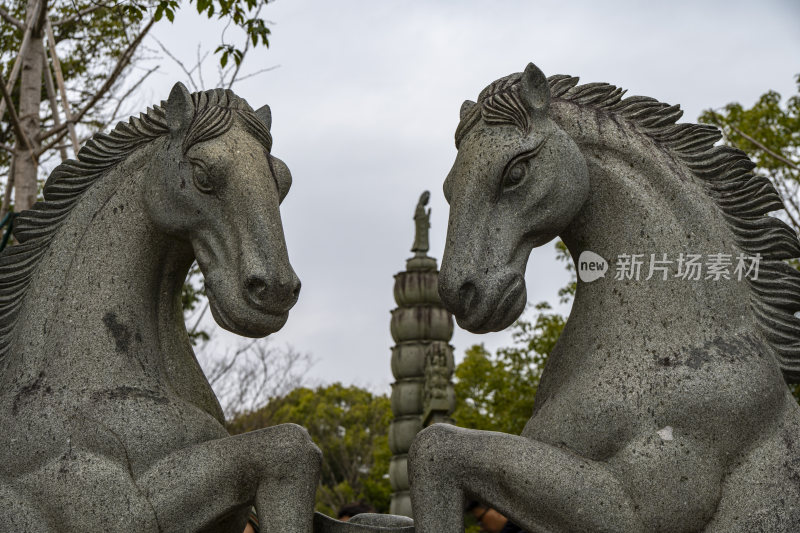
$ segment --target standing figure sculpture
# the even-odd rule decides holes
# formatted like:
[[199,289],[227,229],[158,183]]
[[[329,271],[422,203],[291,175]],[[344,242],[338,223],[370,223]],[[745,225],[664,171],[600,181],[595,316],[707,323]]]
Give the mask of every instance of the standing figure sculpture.
[[301,287],[288,259],[278,207],[292,183],[288,167],[271,154],[271,114],[267,105],[256,111],[231,91],[217,90],[191,94],[178,83],[165,103],[116,126],[110,134],[96,134],[77,155],[54,170],[44,187],[44,200],[18,217],[14,233],[19,242],[0,257],[0,530],[18,532],[199,532],[242,533],[250,505],[254,503],[266,531],[308,533],[312,528],[314,496],[320,468],[320,452],[300,426],[284,425],[232,437],[226,432],[221,408],[196,360],[184,326],[180,292],[189,267],[196,258],[203,273],[212,314],[222,327],[244,336],[261,337],[281,329]]
[[[797,531],[800,515],[800,410],[785,385],[800,378],[800,273],[783,261],[800,255],[797,237],[783,222],[766,214],[784,206],[768,180],[752,175],[753,163],[740,151],[715,144],[721,137],[716,127],[677,123],[681,110],[647,97],[622,98],[623,90],[604,83],[577,84],[577,78],[561,75],[547,78],[531,63],[524,71],[493,82],[480,95],[477,103],[465,101],[456,135],[457,157],[443,187],[450,206],[449,226],[439,283],[441,297],[463,327],[477,333],[499,330],[514,322],[526,304],[524,274],[530,251],[560,235],[575,260],[588,251],[610,261],[612,271],[635,256],[672,269],[641,272],[641,277],[610,274],[590,282],[579,280],[571,315],[542,375],[534,411],[521,436],[434,425],[419,434],[412,448],[409,464],[416,527],[419,533],[462,532],[462,501],[469,496],[495,508],[529,532],[744,533]],[[680,272],[690,254],[714,264],[700,278]],[[757,270],[742,278],[732,272],[739,257],[760,259]]]
[[430,209],[424,209],[428,203],[430,198],[430,191],[424,191],[419,198],[415,211],[414,217],[415,225],[415,238],[411,250],[415,255],[420,257],[425,256],[429,249]]

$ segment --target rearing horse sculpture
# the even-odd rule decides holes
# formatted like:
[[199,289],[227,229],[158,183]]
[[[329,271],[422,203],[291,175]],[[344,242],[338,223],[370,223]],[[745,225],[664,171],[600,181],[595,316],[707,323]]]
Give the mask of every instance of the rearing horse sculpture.
[[[753,164],[741,151],[713,144],[721,138],[716,127],[677,123],[681,110],[646,97],[622,98],[623,90],[604,83],[577,84],[577,78],[561,75],[547,78],[531,63],[525,71],[495,81],[481,93],[477,102],[464,102],[456,135],[457,158],[443,186],[451,211],[439,285],[442,298],[463,327],[478,333],[503,329],[519,316],[527,300],[523,275],[531,249],[560,235],[575,260],[588,250],[612,262],[610,274],[591,282],[579,281],[571,315],[542,375],[533,415],[520,436],[433,425],[417,436],[409,462],[416,527],[419,533],[454,533],[461,531],[463,498],[476,498],[494,507],[529,532],[745,533],[797,531],[800,523],[800,412],[785,383],[800,381],[800,274],[783,261],[800,255],[796,233],[768,213],[784,206],[768,180],[752,175]],[[743,277],[704,272],[699,279],[687,279],[676,270],[691,253],[735,264],[738,256],[760,258],[758,273]],[[651,274],[614,276],[615,258],[635,256],[671,266]]]
[[246,336],[264,336],[281,328],[298,296],[300,284],[288,260],[278,206],[292,184],[288,168],[271,154],[270,111],[266,106],[256,111],[230,91],[214,90],[191,95],[178,83],[165,104],[119,125],[108,135],[96,134],[79,153],[77,161],[67,161],[52,172],[44,188],[45,200],[19,216],[15,234],[20,244],[7,249],[0,261],[0,530],[32,532],[242,532],[249,506],[254,502],[267,531],[308,533],[312,526],[314,497],[321,455],[302,428],[288,424],[230,438],[224,429],[221,408],[194,356],[183,322],[180,295],[187,271],[195,257],[204,275],[211,309],[220,326]]

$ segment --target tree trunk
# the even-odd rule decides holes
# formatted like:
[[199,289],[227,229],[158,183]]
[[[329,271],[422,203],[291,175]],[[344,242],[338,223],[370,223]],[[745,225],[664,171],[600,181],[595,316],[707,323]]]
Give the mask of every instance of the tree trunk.
[[[47,7],[45,0],[27,0],[27,23],[31,22],[31,17],[37,17],[33,22],[30,42],[20,58],[21,68],[19,107],[19,115],[22,129],[34,151],[40,147],[40,111],[44,57],[43,38]],[[37,199],[38,191],[38,154],[29,152],[22,139],[16,139],[15,175],[15,198],[14,207],[16,212],[30,208]],[[37,11],[37,6],[41,1],[44,5]]]

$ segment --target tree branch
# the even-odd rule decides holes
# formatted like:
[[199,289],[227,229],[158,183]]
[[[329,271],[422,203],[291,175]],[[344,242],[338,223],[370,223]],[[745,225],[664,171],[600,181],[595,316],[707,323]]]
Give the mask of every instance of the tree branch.
[[[19,52],[14,61],[7,85],[5,83],[6,92],[11,92],[17,80],[22,63],[21,59],[27,47],[30,40],[34,25],[39,18],[39,12],[42,5],[42,1],[38,1],[34,11],[28,18]],[[2,119],[6,105],[6,99],[0,100],[0,119]],[[9,106],[13,107],[9,101]]]
[[[153,18],[148,23],[123,53],[109,76],[86,105],[66,123],[68,124],[80,122],[84,115],[89,111],[104,97],[105,93],[109,91],[130,61],[133,55],[144,37],[152,27],[155,21]],[[41,139],[43,140],[60,133],[67,127],[64,123],[60,126],[56,126],[47,131],[42,134]]]
[[65,127],[65,123],[61,123],[61,131],[57,133],[55,138],[47,144],[40,147],[38,153],[42,154],[58,146],[62,139],[67,135],[68,131]]
[[133,85],[120,97],[118,98],[118,102],[113,111],[111,117],[111,122],[115,121],[121,107],[123,103],[152,73],[158,70],[159,66],[155,66],[146,71],[146,73]]
[[235,81],[240,82],[245,80],[256,76],[260,74],[280,68],[281,65],[274,65],[274,66],[263,68],[256,71],[243,76],[237,78]]
[[[56,52],[55,40],[51,24],[48,18],[46,25],[46,31],[49,50],[54,69],[63,106],[69,132],[73,146],[74,153],[77,154],[80,148],[78,141],[77,136],[71,114],[70,103],[67,94],[60,62]],[[49,65],[45,65],[47,69],[49,75]],[[55,128],[61,125],[55,122]]]
[[[769,178],[773,185],[779,193],[783,200],[788,206],[784,205],[784,210],[785,214],[789,219],[797,231],[800,231],[800,225],[794,214],[800,214],[800,208],[785,183],[781,178],[774,176],[770,173]],[[791,207],[791,211],[788,207]]]
[[0,89],[2,92],[3,101],[7,103],[9,114],[14,132],[17,137],[22,143],[31,155],[33,157],[33,148],[28,138],[25,134],[21,126],[16,110],[13,105],[13,102],[6,86],[6,82],[1,73],[0,76]]
[[197,51],[197,62],[198,76],[200,84],[201,89],[205,91],[205,86],[202,73],[202,64],[208,56],[208,52],[205,53],[201,59],[200,55],[201,51],[201,46],[198,42]]
[[64,18],[52,21],[52,26],[57,26],[74,22],[80,20],[84,16],[92,13],[100,9],[107,7],[107,3],[103,2],[98,2],[91,6],[79,11],[74,14]]
[[[55,88],[51,71],[45,55],[42,56],[43,61],[44,77],[47,95],[52,112],[54,125],[58,127],[61,123],[56,97]],[[65,146],[60,146],[59,149],[62,161],[67,160],[68,156]]]
[[[248,53],[250,46],[251,41],[249,35],[246,36],[245,46],[241,57],[239,62],[235,62],[235,68],[233,72],[230,80],[226,87],[230,90],[235,82],[241,67],[244,57]],[[265,4],[262,2],[260,2],[258,8],[255,13],[253,18],[258,18],[261,11]]]
[[770,149],[763,144],[734,126],[729,126],[738,134],[762,150],[768,155],[777,160],[787,165],[794,170],[800,170],[797,164]]
[[10,24],[14,26],[20,30],[25,30],[25,24],[21,21],[12,16],[4,7],[0,6],[0,17]]
[[194,91],[199,91],[198,87],[194,80],[192,73],[197,67],[196,65],[191,71],[187,69],[183,62],[182,62],[167,49],[160,40],[155,37],[152,37],[164,53],[177,64],[186,75],[189,82],[191,84]]
[[0,219],[5,217],[8,212],[15,180],[15,174],[14,170],[15,166],[14,158],[17,156],[12,156],[11,164],[9,168],[9,172],[7,181],[6,185],[6,189],[4,192],[2,206],[0,206]]

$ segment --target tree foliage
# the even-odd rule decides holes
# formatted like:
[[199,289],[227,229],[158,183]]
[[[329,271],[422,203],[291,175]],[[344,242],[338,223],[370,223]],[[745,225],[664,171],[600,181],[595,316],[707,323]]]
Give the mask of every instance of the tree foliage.
[[296,423],[306,428],[323,453],[322,480],[317,492],[316,510],[335,517],[338,508],[347,503],[360,500],[369,503],[380,512],[388,512],[391,492],[388,476],[388,470],[391,454],[388,445],[388,429],[392,416],[389,399],[383,395],[375,395],[364,389],[337,383],[325,387],[295,389],[283,396],[271,399],[263,408],[239,416],[230,422],[229,430],[235,434],[284,423]]
[[[768,177],[782,197],[786,208],[786,213],[777,213],[800,234],[800,73],[796,79],[798,92],[782,103],[780,94],[771,90],[763,94],[752,107],[746,108],[739,103],[730,103],[720,110],[710,109],[703,112],[699,120],[720,127],[724,134],[724,139],[726,143],[747,153],[757,166],[755,171]],[[796,398],[800,403],[800,385],[789,386]],[[800,263],[796,259],[791,261],[796,268],[800,268]]]
[[[17,211],[30,207],[36,195],[36,179],[42,177],[39,166],[58,156],[67,157],[67,147],[73,148],[91,134],[109,127],[120,118],[123,102],[157,66],[145,72],[135,81],[126,80],[140,52],[144,38],[156,23],[174,20],[181,5],[177,0],[137,0],[119,3],[113,0],[4,0],[0,5],[0,73],[9,90],[10,102],[3,101],[0,106],[8,110],[0,126],[0,173],[8,191],[15,183]],[[270,29],[259,13],[268,0],[198,0],[190,2],[199,14],[226,20],[244,34],[244,44],[232,42],[222,35],[215,51],[223,68],[230,62],[237,72],[248,48],[269,45]],[[6,192],[0,213],[10,210],[11,196]],[[47,49],[51,30],[55,52]],[[64,96],[57,89],[62,77]],[[17,161],[12,172],[12,156],[16,154]]]
[[457,425],[469,428],[519,434],[531,416],[539,381],[547,360],[565,324],[565,318],[552,311],[548,303],[541,303],[535,306],[536,314],[532,320],[521,319],[513,325],[513,346],[498,349],[495,354],[491,354],[481,345],[474,345],[466,351],[465,357],[455,370],[455,389],[458,403],[453,416]]
[[800,73],[796,78],[798,93],[790,97],[782,104],[780,94],[771,90],[763,94],[753,106],[746,108],[739,103],[731,103],[719,110],[710,109],[703,112],[699,120],[720,127],[724,134],[726,143],[744,151],[757,165],[756,171],[769,177],[773,184],[781,195],[787,208],[787,220],[796,230],[800,232],[800,199],[797,194],[800,190]]

